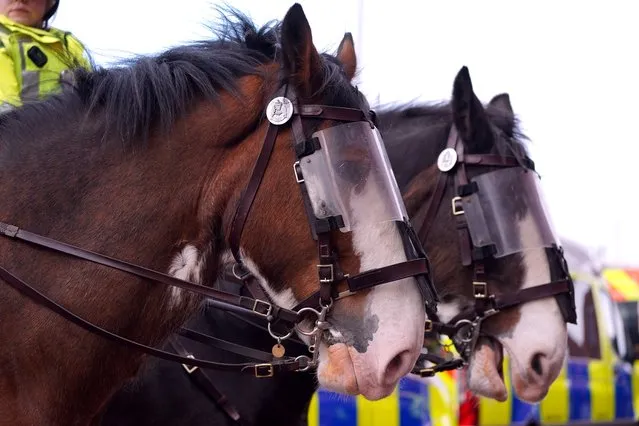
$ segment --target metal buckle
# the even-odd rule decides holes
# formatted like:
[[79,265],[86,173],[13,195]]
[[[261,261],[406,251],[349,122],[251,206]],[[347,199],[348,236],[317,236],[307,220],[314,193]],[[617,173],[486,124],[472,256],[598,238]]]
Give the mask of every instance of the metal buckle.
[[293,166],[295,177],[297,183],[303,183],[304,181],[303,174],[302,174],[299,161],[296,161],[293,165]]
[[456,202],[458,201],[462,202],[462,198],[458,196],[454,197],[453,197],[451,201],[452,213],[455,216],[459,215],[464,214],[464,211],[462,207],[457,208]]
[[[254,304],[252,310],[254,312],[265,317],[269,317],[272,313],[273,308],[271,304],[267,302],[258,299],[254,299]],[[267,307],[267,311],[268,312],[264,313],[257,309],[259,304],[266,305]]]
[[[187,372],[188,374],[192,374],[193,372],[199,368],[200,367],[196,366],[191,367],[186,364],[183,363],[182,365]],[[185,357],[192,359],[195,359],[193,355],[190,354]]]
[[[329,264],[327,265],[317,265],[318,273],[320,280],[321,283],[330,283],[334,281],[334,269],[333,264]],[[326,268],[328,269],[328,273],[327,274],[331,277],[327,279],[326,278],[322,278],[323,274],[322,272],[322,268]]]
[[425,327],[424,332],[431,332],[433,329],[433,322],[430,320],[426,320],[425,323]]
[[256,378],[266,378],[273,377],[274,373],[273,365],[269,363],[264,363],[266,364],[256,364],[254,367],[254,374]]
[[487,283],[485,282],[474,281],[473,284],[474,297],[478,299],[483,299],[487,297],[488,296],[487,287]]

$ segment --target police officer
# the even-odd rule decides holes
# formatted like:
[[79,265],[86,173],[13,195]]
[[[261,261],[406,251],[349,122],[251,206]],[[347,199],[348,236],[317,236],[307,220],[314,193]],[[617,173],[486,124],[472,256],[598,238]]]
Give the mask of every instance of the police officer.
[[72,83],[70,70],[78,66],[91,70],[92,68],[90,56],[80,41],[70,33],[49,26],[48,21],[58,9],[59,0],[0,0],[0,112],[19,106],[26,102],[41,99],[49,94],[59,92],[66,86]]

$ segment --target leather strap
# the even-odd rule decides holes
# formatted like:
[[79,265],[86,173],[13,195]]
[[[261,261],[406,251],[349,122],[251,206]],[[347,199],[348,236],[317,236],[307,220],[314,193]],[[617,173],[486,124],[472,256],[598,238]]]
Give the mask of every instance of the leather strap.
[[363,272],[357,275],[346,279],[349,290],[353,292],[363,290],[380,284],[394,281],[417,275],[429,274],[428,264],[424,258],[419,258]]
[[474,306],[460,313],[450,320],[447,324],[435,322],[432,323],[432,329],[446,335],[451,336],[457,333],[464,325],[458,322],[464,320],[471,321],[487,317],[486,312],[490,311],[492,316],[502,310],[524,303],[548,297],[552,297],[569,291],[569,281],[565,279],[546,284],[527,288],[511,294],[506,294],[499,297],[489,295],[484,309],[477,310]]
[[250,178],[246,188],[238,204],[233,218],[229,236],[229,245],[236,262],[241,263],[241,258],[239,252],[241,238],[245,223],[258,190],[260,186],[276,141],[279,128],[280,127],[269,123],[267,132],[262,149],[256,161]]
[[220,339],[210,336],[188,328],[180,328],[177,333],[191,340],[193,340],[211,347],[217,348],[249,358],[251,358],[265,362],[269,362],[273,360],[273,354],[240,345]]
[[340,107],[336,107],[324,105],[302,105],[294,107],[294,113],[298,114],[302,117],[315,118],[329,120],[353,122],[360,121],[368,121],[368,119],[363,111],[359,109]]

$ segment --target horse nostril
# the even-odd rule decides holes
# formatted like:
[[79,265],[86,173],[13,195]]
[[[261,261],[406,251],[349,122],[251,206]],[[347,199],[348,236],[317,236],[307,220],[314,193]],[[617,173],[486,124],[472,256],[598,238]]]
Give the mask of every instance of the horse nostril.
[[393,358],[388,363],[384,372],[384,376],[382,380],[385,383],[393,383],[405,374],[405,368],[408,364],[411,357],[411,351],[405,350],[398,354]]
[[536,374],[540,376],[544,375],[543,374],[542,360],[545,356],[544,355],[540,353],[535,353],[537,354],[534,354],[531,360],[531,367]]

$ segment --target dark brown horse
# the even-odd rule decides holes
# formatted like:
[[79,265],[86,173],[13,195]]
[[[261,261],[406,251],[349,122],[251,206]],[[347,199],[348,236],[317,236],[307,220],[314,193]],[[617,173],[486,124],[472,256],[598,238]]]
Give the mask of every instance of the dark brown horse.
[[[146,356],[128,347],[136,344],[99,331],[98,326],[138,343],[155,347],[200,308],[202,298],[184,290],[194,290],[270,320],[287,320],[301,327],[306,319],[290,310],[294,304],[317,293],[323,316],[328,310],[333,324],[327,329],[317,327],[305,341],[320,355],[316,365],[319,384],[340,393],[361,394],[371,399],[385,397],[414,365],[422,345],[425,310],[435,302],[416,278],[427,272],[425,258],[411,258],[403,231],[408,225],[396,185],[364,100],[333,60],[317,53],[303,9],[297,4],[289,10],[277,31],[271,29],[237,34],[229,25],[218,40],[173,49],[156,57],[137,59],[128,66],[75,75],[76,90],[0,115],[0,382],[0,425],[87,425],[115,391],[136,374]],[[197,284],[213,284],[220,264],[234,257],[257,277],[276,305],[235,298]],[[310,368],[315,360],[286,358],[257,366],[243,364],[235,371],[263,376]],[[311,136],[322,141],[300,170],[294,168]],[[134,265],[170,273],[164,276]],[[329,160],[342,156],[344,163],[332,164]],[[54,303],[89,321],[83,322]],[[324,199],[335,201],[334,205],[321,204]],[[209,365],[194,359],[192,365]]]
[[[459,234],[459,222],[451,210],[451,200],[455,197],[453,181],[447,181],[441,192],[437,190],[442,172],[436,162],[450,141],[451,129],[456,128],[470,159],[493,154],[504,160],[513,157],[526,160],[525,137],[521,133],[507,94],[497,95],[484,107],[474,95],[468,70],[463,68],[455,78],[451,103],[438,105],[406,106],[379,110],[377,118],[397,180],[414,223],[420,231],[428,228],[429,235],[423,242],[431,258],[436,287],[442,298],[440,315],[445,321],[476,305],[476,296],[472,284],[476,279],[472,265],[464,265]],[[318,385],[309,374],[294,374],[270,380],[261,380],[209,370],[190,373],[177,364],[159,360],[150,363],[136,380],[116,394],[104,413],[102,426],[153,425],[272,425],[303,425],[309,401]],[[572,320],[566,301],[549,295],[515,306],[506,308],[482,321],[477,343],[471,349],[468,372],[470,386],[476,394],[500,400],[506,397],[501,364],[503,346],[509,351],[512,361],[515,390],[520,398],[532,402],[541,400],[557,376],[566,352],[566,320]],[[561,265],[561,256],[551,248],[540,246],[507,256],[482,258],[489,291],[499,299],[564,278],[567,272]],[[210,306],[202,315],[192,320],[191,327],[240,344],[257,343],[264,350],[268,350],[269,343],[259,325],[252,325],[240,317],[227,315]],[[179,338],[188,351],[200,356],[237,362],[244,356]],[[346,37],[338,52],[346,77],[351,78],[357,65],[351,38]],[[472,176],[498,171],[499,167],[467,168]],[[535,237],[536,231],[530,226],[518,230],[521,240]],[[218,285],[233,287],[234,279],[219,281]],[[522,211],[523,224],[532,212]],[[200,380],[203,373],[210,379]]]

